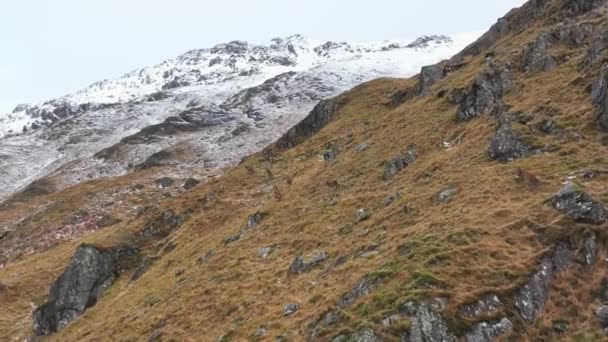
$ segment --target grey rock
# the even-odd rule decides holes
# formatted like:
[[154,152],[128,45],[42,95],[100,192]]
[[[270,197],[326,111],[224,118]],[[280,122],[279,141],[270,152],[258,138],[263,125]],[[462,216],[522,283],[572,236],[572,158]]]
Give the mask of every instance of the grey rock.
[[568,46],[573,48],[580,47],[584,45],[586,40],[592,36],[594,29],[592,24],[588,23],[574,23],[572,24],[559,24],[553,27],[549,32],[550,38],[553,42],[557,42],[568,45]]
[[592,90],[592,99],[593,103],[596,107],[598,112],[598,120],[600,125],[604,130],[608,131],[608,64],[603,66],[603,67],[597,80],[593,83]]
[[147,223],[145,227],[141,233],[142,239],[159,238],[163,238],[167,236],[177,228],[184,222],[185,218],[184,216],[176,214],[173,210],[167,210],[160,215],[156,217],[151,221]]
[[300,305],[296,303],[289,303],[291,304],[287,304],[283,309],[283,316],[289,316],[293,314],[300,309]]
[[488,155],[490,159],[506,162],[526,157],[532,153],[532,149],[529,144],[522,139],[519,133],[512,126],[508,119],[503,119],[496,133],[490,142],[488,149]]
[[259,327],[255,332],[255,336],[260,337],[264,337],[268,335],[268,331],[267,328],[263,327]]
[[542,32],[534,42],[527,45],[524,49],[522,53],[521,69],[525,72],[531,72],[550,71],[557,67],[557,62],[554,57],[550,54],[548,49],[552,45],[548,33]]
[[553,206],[564,214],[577,222],[596,224],[600,224],[608,221],[608,210],[599,202],[595,200],[589,195],[583,191],[581,187],[572,182],[568,182],[552,199]]
[[464,94],[457,111],[457,117],[462,121],[468,121],[484,113],[498,110],[502,102],[502,98],[506,91],[512,85],[511,72],[507,67],[491,63],[488,69],[477,76],[470,86],[468,91]]
[[361,208],[357,210],[356,214],[357,218],[357,222],[362,222],[370,218],[370,214],[366,209],[362,208]]
[[249,216],[247,220],[247,229],[253,229],[257,228],[262,221],[268,216],[268,214],[264,212],[256,212],[256,213]]
[[503,309],[504,305],[496,294],[489,294],[484,296],[476,302],[471,304],[467,304],[462,306],[459,311],[461,316],[468,318],[474,318],[479,317],[483,315],[490,315],[495,313]]
[[333,99],[325,100],[320,101],[313,109],[308,116],[292,128],[275,143],[278,148],[290,148],[296,146],[299,139],[308,137],[317,132],[327,125],[331,121],[338,110],[341,106],[340,101],[337,97]]
[[317,266],[326,261],[328,257],[327,252],[323,251],[319,251],[312,255],[312,256],[308,261],[301,255],[296,257],[289,267],[288,274],[295,275],[302,274],[308,272]]
[[142,260],[136,268],[133,273],[130,279],[131,283],[137,280],[144,274],[145,274],[152,265],[159,258],[143,258]]
[[262,258],[266,258],[267,257],[273,252],[273,248],[271,247],[262,247],[264,248],[260,248],[257,253],[258,257]]
[[587,60],[589,64],[593,64],[599,61],[601,57],[605,54],[608,49],[608,28],[604,27],[598,34],[593,37],[587,51]]
[[201,183],[201,181],[197,179],[193,178],[189,177],[191,178],[187,178],[184,183],[183,188],[187,190],[191,189],[195,187],[199,184]]
[[579,15],[592,10],[600,5],[605,3],[605,0],[566,0],[566,7],[569,11],[571,13],[575,15]]
[[420,78],[419,82],[417,86],[417,94],[420,96],[426,96],[429,92],[429,88],[435,83],[444,77],[443,67],[438,64],[427,66],[421,68]]
[[377,277],[372,277],[366,276],[350,291],[342,295],[337,304],[337,309],[342,309],[347,307],[351,305],[358,299],[369,294],[381,283],[382,279]]
[[369,144],[367,143],[361,143],[355,147],[355,152],[362,152],[368,149],[369,148]]
[[77,249],[67,268],[52,285],[47,302],[33,312],[34,331],[36,335],[49,335],[62,329],[72,321],[81,315],[89,308],[95,305],[105,290],[111,286],[118,274],[126,268],[133,265],[139,258],[137,250],[128,246],[121,246],[110,249],[102,249],[89,245],[81,245]]
[[445,203],[449,201],[457,194],[457,190],[453,187],[449,187],[442,190],[437,194],[436,198],[439,203]]
[[545,258],[541,263],[540,268],[524,286],[520,290],[515,299],[514,303],[519,312],[522,317],[528,324],[532,324],[543,309],[549,294],[549,285],[553,277],[553,264],[551,258]]
[[400,171],[406,168],[410,165],[414,163],[417,157],[417,153],[415,147],[411,144],[407,149],[406,153],[402,155],[396,157],[386,163],[385,162],[384,179],[389,180],[393,178]]
[[447,303],[446,299],[436,298],[418,303],[412,302],[408,302],[400,309],[410,318],[411,324],[410,329],[405,333],[404,338],[406,341],[417,342],[448,342],[457,341],[456,336],[449,331],[446,323],[440,313],[445,307]]
[[330,341],[335,342],[382,342],[385,340],[381,336],[376,334],[373,330],[369,329],[365,329],[346,335],[340,335],[335,337]]
[[513,328],[512,322],[507,318],[502,318],[501,320],[492,322],[481,322],[474,325],[472,331],[465,336],[465,340],[468,342],[493,342],[498,338],[511,332]]
[[595,264],[597,256],[597,250],[598,246],[597,242],[597,238],[595,234],[593,234],[593,235],[586,239],[583,245],[583,249],[582,251],[585,264],[589,266]]
[[604,328],[608,327],[608,305],[600,305],[596,310],[596,316],[598,319],[600,323]]
[[173,185],[175,181],[173,178],[169,177],[162,177],[164,178],[157,179],[155,182],[156,185],[161,188],[165,188],[169,187]]
[[562,272],[568,267],[569,267],[572,261],[572,253],[568,247],[564,242],[558,242],[556,247],[554,251],[553,260],[554,269],[556,273]]

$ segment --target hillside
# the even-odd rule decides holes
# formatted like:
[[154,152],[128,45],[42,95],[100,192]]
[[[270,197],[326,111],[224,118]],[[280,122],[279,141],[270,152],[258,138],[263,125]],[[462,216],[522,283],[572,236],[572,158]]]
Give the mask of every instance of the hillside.
[[421,69],[421,74],[409,79],[381,78],[364,83],[336,97],[322,101],[301,121],[270,146],[232,167],[210,171],[204,180],[161,178],[173,172],[175,165],[155,165],[118,176],[91,180],[59,190],[52,188],[53,178],[39,180],[5,201],[0,210],[0,220],[14,228],[0,236],[3,264],[0,270],[0,335],[9,340],[33,339],[43,341],[434,341],[603,340],[608,332],[608,134],[608,0],[532,0],[500,19],[485,35],[450,59]]
[[337,95],[363,82],[380,77],[406,77],[414,75],[421,66],[449,57],[472,41],[471,35],[443,36],[424,36],[410,42],[388,41],[367,43],[315,42],[298,35],[276,38],[267,44],[256,44],[240,41],[219,44],[211,48],[193,50],[154,66],[134,70],[119,78],[101,81],[71,94],[37,104],[17,106],[13,112],[0,117],[0,201],[37,179],[52,176],[54,189],[60,190],[87,180],[123,175],[138,169],[162,165],[176,166],[173,177],[195,175],[203,178],[209,171],[232,166],[242,158],[259,151],[278,138],[289,128],[301,120],[319,100]]

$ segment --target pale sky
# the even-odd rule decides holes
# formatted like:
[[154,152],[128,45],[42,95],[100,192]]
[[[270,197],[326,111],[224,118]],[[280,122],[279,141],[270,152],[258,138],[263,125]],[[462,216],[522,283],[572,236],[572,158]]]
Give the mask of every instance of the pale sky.
[[265,42],[274,37],[286,36],[298,33],[316,40],[372,41],[390,39],[412,39],[421,35],[458,33],[485,30],[507,11],[524,3],[524,0],[310,0],[303,1],[287,0],[96,0],[4,0],[0,9],[0,113],[11,111],[17,104],[38,102],[77,90],[99,80],[118,77],[136,68],[153,65],[192,49],[208,47],[233,40],[245,40],[253,42]]

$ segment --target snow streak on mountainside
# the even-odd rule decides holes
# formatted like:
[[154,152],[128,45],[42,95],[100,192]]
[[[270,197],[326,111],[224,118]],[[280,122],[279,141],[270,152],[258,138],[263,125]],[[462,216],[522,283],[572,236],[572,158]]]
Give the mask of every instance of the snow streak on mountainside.
[[136,70],[118,79],[98,82],[80,91],[36,105],[20,105],[11,113],[0,117],[0,200],[38,177],[53,175],[65,185],[103,176],[119,175],[134,169],[179,162],[184,173],[188,166],[214,168],[227,166],[263,148],[304,117],[320,99],[333,96],[367,80],[386,76],[401,77],[413,75],[423,66],[448,57],[460,50],[476,37],[472,34],[450,38],[443,36],[422,37],[412,42],[389,42],[358,44],[327,42],[319,45],[300,36],[273,39],[269,45],[255,45],[238,41],[218,45],[209,49],[192,50],[178,57],[155,66]]

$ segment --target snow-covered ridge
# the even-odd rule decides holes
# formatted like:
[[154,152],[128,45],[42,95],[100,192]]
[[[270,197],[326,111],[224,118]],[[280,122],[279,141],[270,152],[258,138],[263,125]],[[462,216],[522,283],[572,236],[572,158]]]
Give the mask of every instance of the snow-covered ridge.
[[194,86],[209,85],[217,85],[223,82],[241,79],[245,82],[254,75],[271,77],[289,71],[302,71],[323,65],[333,61],[343,61],[360,58],[365,55],[396,50],[410,50],[431,49],[435,47],[448,47],[454,44],[452,38],[445,36],[425,36],[412,41],[388,41],[365,43],[327,42],[323,43],[307,39],[300,35],[294,35],[284,38],[276,38],[266,45],[253,44],[241,41],[235,41],[217,45],[211,48],[191,50],[173,59],[165,61],[155,66],[138,69],[128,73],[120,78],[100,81],[74,93],[38,104],[17,106],[13,112],[0,117],[0,137],[19,134],[46,126],[78,114],[120,103],[154,100],[163,96],[162,92],[171,89]]

